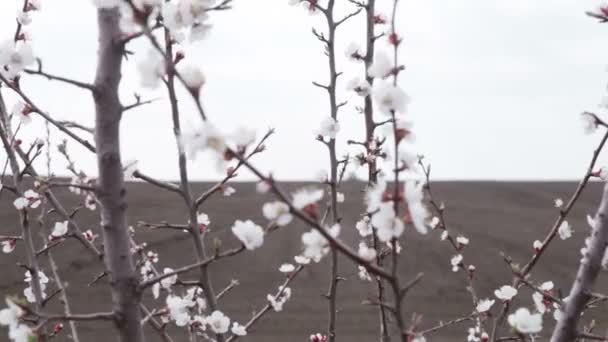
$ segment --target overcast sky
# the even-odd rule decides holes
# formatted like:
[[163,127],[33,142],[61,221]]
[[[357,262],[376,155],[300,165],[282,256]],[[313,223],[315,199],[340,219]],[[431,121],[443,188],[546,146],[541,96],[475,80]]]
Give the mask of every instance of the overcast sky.
[[[599,24],[583,13],[597,6],[597,1],[585,0],[402,0],[398,15],[399,29],[406,37],[400,55],[407,68],[401,77],[403,87],[412,98],[409,114],[414,119],[418,150],[433,164],[434,177],[440,179],[526,179],[539,180],[580,178],[584,173],[593,148],[600,137],[583,135],[579,115],[584,109],[602,113],[599,104],[606,93],[608,54],[608,26]],[[318,41],[310,33],[311,25],[322,27],[321,17],[310,17],[303,9],[287,6],[287,0],[235,0],[233,10],[212,16],[213,31],[207,40],[195,46],[184,46],[185,54],[202,67],[208,78],[203,97],[209,117],[221,127],[229,128],[238,123],[257,128],[261,135],[270,125],[278,130],[268,143],[268,151],[254,160],[264,170],[272,170],[278,179],[308,179],[327,166],[327,152],[313,137],[319,123],[328,113],[326,94],[311,85],[312,80],[323,81],[327,76],[327,64]],[[43,1],[43,11],[35,16],[31,30],[36,56],[43,58],[45,71],[87,81],[93,80],[96,52],[96,25],[94,7],[86,0]],[[123,159],[138,159],[143,172],[162,178],[177,178],[176,150],[167,101],[161,100],[154,104],[125,114],[122,124]],[[74,120],[92,127],[93,115],[91,96],[81,90],[27,75],[21,85],[35,102],[56,118]],[[352,101],[339,115],[342,126],[338,139],[363,137],[363,118],[353,110],[359,99],[341,92],[342,98]],[[124,104],[131,101],[130,94],[137,91],[147,98],[164,96],[163,92],[152,92],[139,89],[135,63],[140,57],[136,56],[125,65],[122,89]],[[2,0],[0,4],[0,39],[9,39],[14,31],[14,15],[20,0]],[[363,45],[363,17],[353,21],[338,33],[338,52],[342,58],[345,45],[353,41]],[[71,142],[69,148],[79,168],[90,174],[95,175],[95,157]],[[200,159],[190,165],[193,179],[214,179],[218,177],[210,160]],[[339,68],[346,73],[343,82],[362,73],[360,67],[341,59]],[[198,118],[187,97],[183,97],[182,105],[185,123],[195,123]],[[41,120],[24,131],[29,138],[42,131]],[[147,43],[144,39],[130,47],[141,56],[145,55]],[[53,171],[65,174],[65,163],[57,157]],[[16,98],[7,96],[9,109]],[[608,165],[608,155],[599,160]],[[341,151],[347,151],[342,140]]]

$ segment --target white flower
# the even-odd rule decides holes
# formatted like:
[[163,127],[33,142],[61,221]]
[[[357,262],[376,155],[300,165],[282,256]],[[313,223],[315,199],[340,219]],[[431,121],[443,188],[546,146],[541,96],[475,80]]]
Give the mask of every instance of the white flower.
[[373,62],[368,71],[368,76],[376,78],[384,78],[388,76],[393,70],[393,66],[390,59],[386,53],[382,52],[377,52],[374,57]]
[[571,227],[567,221],[563,221],[561,225],[559,226],[558,231],[559,235],[562,240],[565,240],[571,237],[573,232]]
[[19,75],[24,70],[26,66],[33,64],[35,60],[32,49],[29,43],[20,41],[16,43],[12,40],[8,40],[1,44],[0,45],[0,72],[7,78],[12,79]]
[[347,90],[353,91],[358,95],[364,97],[369,95],[371,90],[371,86],[367,80],[362,80],[359,78],[353,78],[348,82],[346,86]]
[[391,203],[387,202],[382,204],[377,212],[372,216],[371,221],[372,226],[376,228],[378,239],[382,242],[388,242],[395,238],[399,238],[404,230],[404,224],[395,214],[394,209]]
[[590,134],[594,133],[597,129],[598,127],[598,123],[596,118],[595,115],[588,112],[584,112],[581,116],[581,119],[585,135],[586,134]]
[[[44,272],[40,271],[39,270],[38,275],[39,281],[42,287],[43,286],[49,282],[49,280],[47,276],[46,276]],[[29,270],[25,272],[25,277],[24,282],[31,282],[32,280],[32,276]]]
[[543,283],[538,287],[543,291],[551,291],[554,287],[554,283],[552,281],[548,281]]
[[282,273],[290,273],[294,271],[295,270],[295,266],[294,265],[289,263],[285,263],[280,266],[279,271]]
[[464,257],[460,254],[456,255],[451,258],[451,263],[453,272],[458,272],[459,266],[461,265],[463,258]]
[[9,327],[9,338],[14,342],[31,342],[32,332],[31,328],[24,324],[17,324],[19,325]]
[[331,139],[335,139],[340,129],[340,124],[334,118],[330,117],[326,117],[321,123],[320,127],[317,133],[319,135],[325,138],[327,137]]
[[[169,289],[176,283],[178,279],[178,275],[174,273],[174,275],[168,277],[161,280],[160,283],[163,289]],[[175,271],[171,268],[164,268],[163,273],[167,274]]]
[[203,123],[201,126],[195,127],[191,130],[183,132],[182,136],[180,138],[181,145],[185,150],[190,159],[194,159],[199,152],[210,150],[216,153],[218,157],[223,158],[223,155],[226,149],[226,144],[224,136],[210,123]]
[[206,213],[199,213],[197,216],[197,221],[199,225],[203,225],[207,226],[211,223],[209,217]]
[[16,242],[18,242],[14,239],[8,239],[10,240],[5,240],[1,242],[2,246],[2,252],[6,254],[8,254],[14,251],[16,247]]
[[21,124],[26,125],[32,122],[32,118],[31,116],[32,110],[29,106],[24,103],[20,101],[16,102],[12,109],[11,115],[20,119]]
[[532,296],[534,304],[535,304],[536,308],[539,313],[543,314],[546,312],[547,308],[544,302],[544,295],[538,292],[534,292]]
[[289,206],[286,203],[278,201],[273,202],[265,203],[262,209],[264,217],[270,221],[274,221],[280,226],[284,226],[288,224],[293,220],[293,216],[290,212]]
[[359,45],[353,42],[350,42],[345,51],[345,54],[347,58],[354,60],[360,60],[364,59],[365,55],[365,53],[364,53]]
[[245,327],[237,322],[233,322],[231,329],[231,332],[235,335],[239,336],[243,336],[247,335],[247,332]]
[[383,198],[387,185],[385,180],[382,177],[377,183],[368,188],[365,194],[365,200],[368,212],[373,212],[379,209],[382,204],[384,203]]
[[558,198],[554,200],[554,206],[557,208],[561,208],[564,204],[563,200],[560,198]]
[[17,198],[13,203],[15,207],[19,210],[22,210],[28,207],[35,209],[39,206],[41,202],[40,195],[31,189],[24,192],[23,197],[21,197]]
[[17,20],[21,25],[26,26],[32,23],[32,19],[29,13],[24,11],[20,8],[17,12]]
[[246,221],[236,220],[232,227],[232,231],[235,236],[240,240],[247,250],[254,250],[262,246],[264,239],[264,231],[261,226],[256,225],[253,221],[249,220]]
[[[329,251],[329,243],[327,239],[320,233],[315,229],[313,229],[308,232],[304,233],[301,238],[304,248],[303,256],[312,260],[315,262],[319,262],[325,254],[326,255]],[[329,234],[333,237],[338,237],[340,230],[340,224],[335,224],[328,230]]]
[[198,92],[201,87],[206,83],[206,79],[202,71],[197,67],[193,65],[186,65],[179,70],[180,74],[183,80],[187,87],[193,91]]
[[256,136],[256,130],[245,126],[239,126],[235,132],[230,136],[231,141],[238,147],[246,147],[250,145],[255,142]]
[[222,189],[222,194],[227,197],[228,197],[235,193],[236,191],[236,189],[231,186],[223,186]]
[[310,263],[311,261],[311,259],[303,256],[297,255],[299,256],[294,256],[294,259],[296,263],[302,265],[306,265]]
[[5,326],[10,326],[17,325],[20,317],[24,314],[23,310],[17,305],[8,297],[5,300],[8,307],[0,311],[0,325]]
[[358,251],[358,255],[363,259],[366,261],[370,262],[374,260],[375,260],[377,253],[375,249],[371,248],[369,248],[365,242],[360,242]]
[[461,246],[465,246],[469,244],[469,239],[463,236],[459,236],[456,238],[456,242]]
[[598,223],[594,216],[588,215],[586,217],[588,225],[593,229],[595,229]]
[[497,298],[503,301],[508,301],[512,300],[513,297],[517,295],[518,291],[514,287],[507,285],[505,285],[494,291],[494,293]]
[[[25,288],[23,292],[24,295],[29,303],[35,303],[37,302],[36,297],[33,290],[32,286],[28,286],[30,287]],[[42,299],[46,299],[46,294],[44,291],[45,287],[41,285],[41,293]]]
[[537,240],[536,239],[533,243],[533,247],[535,251],[539,251],[543,246],[543,243],[541,241]]
[[372,227],[370,223],[370,219],[368,216],[364,216],[363,219],[359,220],[356,224],[356,226],[355,226],[359,233],[361,237],[366,237],[372,234]]
[[297,209],[302,209],[310,205],[315,204],[323,197],[324,191],[319,189],[312,189],[304,188],[306,189],[301,189],[293,193],[293,202],[292,200],[293,206]]
[[279,287],[279,295],[277,296],[270,294],[267,295],[267,299],[275,312],[279,312],[283,310],[283,306],[286,302],[291,296],[291,288],[287,287],[281,288],[283,287]]
[[374,83],[372,92],[376,104],[381,112],[387,115],[391,115],[392,111],[403,114],[407,111],[407,106],[410,101],[408,96],[400,87],[396,86],[389,82],[385,81],[379,81]]
[[206,321],[215,333],[220,334],[226,333],[229,329],[230,325],[230,319],[221,312],[217,310],[210,315],[206,319]]
[[140,61],[137,65],[137,69],[140,75],[140,82],[142,87],[152,89],[156,89],[160,83],[166,72],[165,67],[165,61],[163,56],[159,52],[154,49],[149,49],[146,59]]
[[64,236],[68,231],[68,221],[63,221],[65,222],[56,222],[53,229],[51,233],[51,237],[54,238],[58,238]]
[[426,338],[425,337],[421,335],[418,335],[411,340],[411,342],[427,342]]
[[443,241],[447,240],[449,236],[449,232],[446,230],[445,230],[441,233],[440,240]]
[[366,268],[360,265],[358,267],[358,275],[361,280],[367,281],[371,281],[372,279],[372,278],[369,273],[368,273]]
[[483,313],[489,311],[495,302],[495,300],[485,299],[479,301],[476,307],[476,311],[479,313]]
[[530,334],[539,333],[542,329],[542,314],[531,314],[527,308],[520,308],[513,314],[509,315],[508,320],[511,327],[512,327],[520,333],[525,334]]
[[166,299],[166,304],[169,311],[169,315],[172,320],[174,320],[176,325],[180,327],[185,326],[190,322],[189,306],[191,306],[191,301],[185,300],[179,296],[169,295]]
[[405,197],[407,201],[409,213],[413,224],[417,231],[421,234],[427,234],[428,230],[425,222],[429,215],[429,213],[427,209],[422,202],[423,198],[423,191],[424,183],[422,182],[409,181],[405,183]]

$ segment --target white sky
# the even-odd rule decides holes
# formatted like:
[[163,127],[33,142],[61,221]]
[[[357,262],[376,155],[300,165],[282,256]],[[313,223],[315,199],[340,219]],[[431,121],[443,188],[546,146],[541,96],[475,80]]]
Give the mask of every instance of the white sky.
[[[598,5],[592,0],[402,0],[399,15],[400,31],[406,35],[400,57],[408,67],[401,77],[403,87],[413,99],[409,114],[414,120],[419,150],[432,162],[435,179],[569,179],[581,177],[599,136],[583,136],[578,113],[585,110],[600,111],[598,105],[606,92],[608,55],[608,26],[599,24],[583,14]],[[271,125],[278,130],[268,143],[268,151],[256,158],[255,163],[265,170],[272,170],[279,179],[294,180],[311,178],[328,164],[326,149],[313,138],[319,123],[328,113],[326,94],[310,84],[312,80],[323,81],[328,73],[321,46],[310,32],[310,26],[323,24],[319,17],[310,17],[303,9],[287,6],[287,0],[235,0],[233,10],[211,16],[215,27],[206,42],[184,48],[187,56],[203,68],[208,78],[203,97],[209,117],[220,127],[230,128],[238,123],[257,128],[261,134]],[[43,59],[45,71],[91,82],[94,74],[97,36],[94,8],[88,0],[43,1],[44,10],[36,15],[31,30],[36,54]],[[125,114],[122,124],[123,159],[139,159],[142,172],[161,178],[174,179],[178,175],[168,102],[162,101]],[[56,118],[74,120],[91,127],[93,120],[92,100],[87,92],[27,75],[21,85],[35,102]],[[339,117],[342,127],[338,139],[363,137],[363,118],[353,110],[360,100],[343,92],[342,99],[352,100]],[[123,103],[131,103],[131,93],[138,91],[146,98],[165,95],[139,89],[135,67],[136,55],[124,68]],[[14,15],[20,0],[2,0],[0,4],[0,39],[9,39],[14,31]],[[361,16],[338,33],[339,57],[351,40],[363,44],[363,21]],[[95,157],[71,142],[69,146],[80,169],[95,175]],[[214,179],[218,177],[212,162],[202,159],[190,165],[193,179]],[[344,82],[363,73],[359,66],[340,59],[340,69],[345,72]],[[185,95],[181,103],[186,123],[199,119]],[[23,132],[29,137],[42,132],[41,119]],[[143,39],[130,47],[141,56],[145,55],[147,42]],[[57,158],[53,171],[65,174],[65,163]],[[15,98],[8,97],[9,110]]]

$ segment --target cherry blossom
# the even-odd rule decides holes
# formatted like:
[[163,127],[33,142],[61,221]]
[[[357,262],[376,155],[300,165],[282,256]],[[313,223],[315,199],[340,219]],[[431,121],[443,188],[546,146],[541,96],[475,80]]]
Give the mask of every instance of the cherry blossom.
[[61,222],[56,222],[49,238],[51,240],[55,240],[64,236],[68,231],[68,221],[65,221]]
[[271,221],[275,221],[278,226],[284,226],[288,224],[293,220],[293,216],[290,212],[289,206],[286,203],[278,201],[273,202],[265,203],[263,207],[263,214],[265,218]]
[[6,254],[12,253],[15,250],[17,241],[16,239],[9,239],[1,242],[2,248],[2,252]]
[[469,239],[461,235],[459,235],[458,237],[457,235],[456,241],[460,248],[461,248],[469,244]]
[[19,75],[27,66],[33,64],[35,61],[34,55],[31,47],[29,43],[21,41],[16,43],[12,40],[8,40],[0,44],[0,72],[5,78],[12,79]]
[[[303,256],[312,260],[315,262],[319,262],[329,251],[329,242],[320,232],[315,229],[310,230],[310,231],[303,234],[301,239],[304,246]],[[329,233],[332,237],[337,237],[340,232],[340,225],[335,223],[331,228],[327,229]]]
[[294,271],[295,270],[295,266],[293,264],[285,263],[280,266],[279,271],[282,273],[290,273]]
[[247,332],[245,326],[242,325],[237,322],[233,322],[231,329],[231,331],[234,335],[241,336],[246,336],[247,334]]
[[365,200],[368,212],[373,212],[379,209],[384,202],[383,197],[386,190],[387,185],[385,179],[380,178],[377,183],[368,188],[365,194]]
[[207,317],[206,320],[210,327],[215,333],[220,334],[226,333],[229,329],[230,325],[230,319],[226,316],[220,311],[217,310],[212,312],[212,314]]
[[423,191],[424,183],[422,182],[409,181],[405,183],[405,197],[407,201],[408,205],[408,210],[413,224],[417,231],[421,234],[427,234],[428,230],[426,223],[425,223],[429,215],[430,215],[427,209],[422,202],[423,198]]
[[340,124],[334,118],[330,117],[326,117],[326,118],[322,120],[320,127],[317,133],[320,137],[326,138],[335,139],[338,132],[339,132],[340,128]]
[[366,268],[363,266],[359,265],[358,268],[358,277],[362,280],[366,281],[370,281],[372,280],[371,276],[368,272]]
[[412,342],[427,342],[426,338],[422,335],[418,335],[414,337],[411,341]]
[[366,54],[359,45],[353,42],[350,42],[345,51],[345,56],[350,59],[353,60],[359,61],[364,59]]
[[178,296],[173,295],[169,295],[166,299],[166,305],[168,309],[170,318],[174,321],[176,325],[181,327],[186,325],[190,322],[190,318],[189,307],[193,306],[193,302],[184,299]]
[[31,112],[32,113],[33,112],[31,107],[20,101],[19,101],[17,102],[16,102],[12,109],[11,115],[18,118],[23,125],[27,125],[32,122]]
[[236,220],[231,229],[233,233],[241,242],[247,250],[254,250],[262,246],[264,239],[264,231],[261,226],[256,225],[253,221],[249,220],[246,221]]
[[373,231],[370,223],[370,219],[369,216],[364,216],[362,219],[357,222],[355,226],[361,237],[366,237],[371,235]]
[[158,87],[166,72],[165,61],[163,56],[157,51],[151,48],[148,52],[146,59],[142,60],[137,64],[137,68],[139,72],[141,85],[142,87],[151,89],[155,89]]
[[369,248],[365,242],[360,242],[358,251],[358,255],[363,259],[369,262],[375,260],[377,253],[375,249],[371,248]]
[[392,204],[388,203],[383,203],[380,207],[378,212],[373,215],[371,221],[372,226],[376,228],[377,235],[379,240],[383,242],[388,242],[395,238],[399,238],[404,230],[404,225],[402,221],[396,216]]
[[396,86],[389,82],[385,81],[379,81],[374,83],[372,94],[379,110],[386,115],[390,115],[395,112],[404,114],[407,110],[407,106],[410,100],[408,96],[400,87]]
[[370,77],[379,78],[381,79],[386,77],[392,72],[393,68],[392,62],[386,53],[380,51],[375,54],[374,59],[372,64],[368,70],[368,74]]
[[359,78],[352,78],[347,84],[346,89],[350,91],[354,91],[357,95],[364,97],[369,95],[371,90],[371,86],[367,80],[362,80]]
[[463,260],[463,256],[460,254],[456,255],[451,258],[451,263],[453,272],[458,272],[460,266]]
[[309,339],[312,342],[327,342],[327,336],[323,335],[319,333],[315,333],[317,334],[312,334]]
[[479,301],[476,307],[476,311],[479,313],[483,313],[489,311],[495,302],[496,301],[488,299],[484,299]]
[[598,126],[598,122],[594,114],[592,114],[588,112],[584,112],[581,116],[581,120],[583,125],[583,127],[585,134],[591,134],[595,132],[597,130]]
[[190,159],[194,159],[199,152],[210,150],[215,153],[217,157],[223,159],[224,153],[226,150],[226,143],[225,138],[216,128],[212,123],[204,123],[197,127],[193,127],[191,130],[183,132],[180,138],[181,145],[185,150]]
[[28,207],[34,209],[40,205],[41,201],[40,195],[32,189],[25,191],[23,196],[16,199],[13,203],[18,210],[22,210]]
[[5,300],[7,308],[0,310],[0,325],[5,326],[14,326],[18,324],[20,319],[24,314],[23,309],[12,301],[8,296]]
[[[178,279],[178,275],[176,274],[171,276],[170,276],[161,280],[160,284],[163,288],[168,290],[169,289],[175,284],[176,284]],[[170,273],[174,271],[172,268],[164,268],[163,271],[164,274]]]
[[188,64],[180,68],[179,72],[185,83],[188,88],[194,93],[198,93],[200,89],[206,82],[206,78],[202,71],[198,67]]
[[299,256],[294,256],[294,259],[297,264],[301,265],[305,265],[310,264],[311,260],[312,259],[302,256],[297,255]]
[[279,295],[277,296],[270,294],[267,295],[267,299],[275,312],[279,312],[283,310],[283,306],[291,296],[292,290],[291,292],[291,288],[287,287],[281,288],[283,287],[279,287]]
[[297,191],[293,194],[293,199],[292,203],[295,208],[300,210],[315,204],[324,196],[324,191],[319,189],[305,188]]
[[12,341],[17,342],[28,342],[32,341],[33,333],[31,328],[24,324],[19,324],[15,326],[9,326],[9,337]]
[[505,285],[494,291],[494,293],[496,297],[504,302],[512,300],[512,298],[516,296],[518,292],[514,287],[507,285]]
[[531,314],[527,308],[519,308],[516,312],[508,316],[508,322],[514,329],[520,333],[525,334],[532,334],[539,333],[542,329],[542,314]]
[[557,208],[561,208],[564,204],[563,200],[560,198],[556,198],[554,201],[554,206]]
[[533,243],[533,247],[535,251],[536,252],[538,253],[542,248],[543,247],[543,243],[539,240],[535,240]]
[[561,239],[564,240],[565,240],[571,237],[573,232],[571,227],[569,223],[567,221],[563,221],[561,225],[560,225],[558,229],[558,233]]

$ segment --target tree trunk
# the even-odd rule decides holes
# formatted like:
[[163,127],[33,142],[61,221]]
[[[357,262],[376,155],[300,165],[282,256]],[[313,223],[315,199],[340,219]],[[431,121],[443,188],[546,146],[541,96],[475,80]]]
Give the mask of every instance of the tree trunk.
[[119,13],[117,9],[98,9],[99,44],[98,59],[94,96],[96,111],[95,142],[96,140],[98,167],[98,195],[101,206],[101,224],[103,233],[105,254],[105,264],[110,274],[112,296],[116,317],[115,321],[121,342],[141,342],[145,341],[141,324],[141,314],[139,310],[140,296],[138,289],[138,279],[130,250],[130,240],[126,215],[127,204],[125,199],[126,191],[124,185],[123,172],[120,155],[119,126],[122,113],[122,106],[119,100],[118,91],[121,75],[121,65],[124,49],[120,42]]

